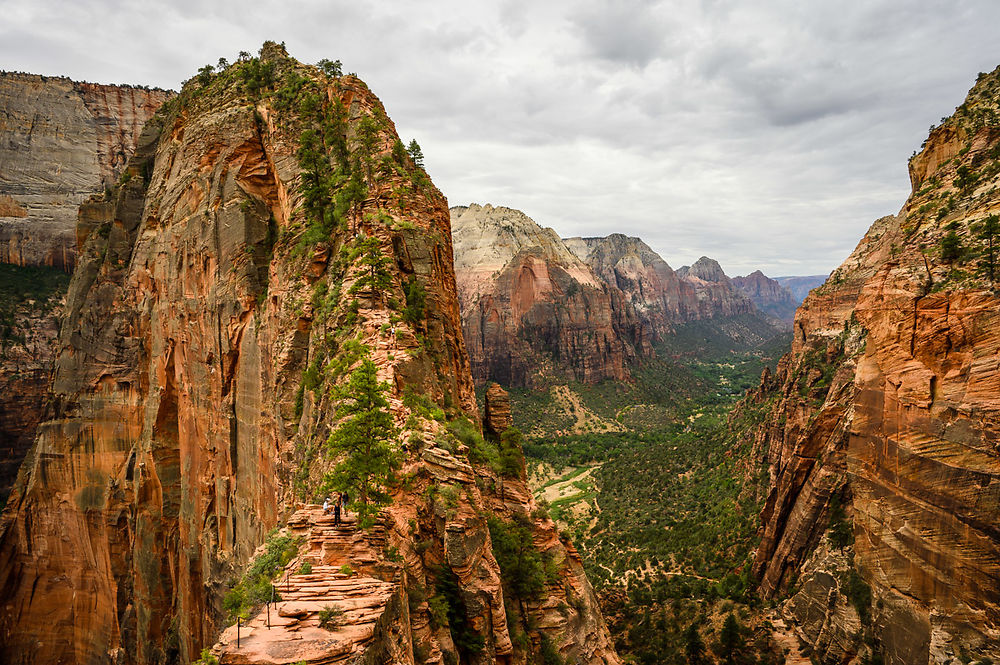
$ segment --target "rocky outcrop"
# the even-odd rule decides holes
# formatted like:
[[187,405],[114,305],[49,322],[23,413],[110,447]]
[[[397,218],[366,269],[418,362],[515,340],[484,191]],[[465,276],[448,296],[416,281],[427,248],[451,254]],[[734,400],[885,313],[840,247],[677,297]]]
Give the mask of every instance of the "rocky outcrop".
[[[379,100],[355,76],[332,77],[293,61],[277,44],[267,43],[258,58],[246,59],[202,82],[194,79],[146,125],[123,179],[109,199],[88,203],[80,217],[81,256],[68,292],[54,373],[52,406],[22,467],[0,523],[0,661],[11,663],[191,663],[228,622],[223,596],[252,560],[259,571],[272,528],[303,537],[298,557],[315,557],[315,577],[287,586],[279,630],[315,637],[315,603],[342,604],[352,628],[315,639],[308,655],[254,642],[254,653],[229,651],[229,628],[214,648],[229,662],[329,662],[349,651],[352,662],[486,662],[535,660],[544,643],[578,663],[619,663],[576,553],[537,508],[516,472],[489,464],[488,443],[478,438],[478,412],[460,323],[447,202],[404,150]],[[337,387],[365,355],[376,365],[399,436],[399,479],[387,488],[395,499],[368,534],[333,530],[305,504],[325,490],[322,482],[337,461],[326,452],[327,437],[339,420]],[[491,530],[516,521],[531,530],[533,550],[547,561],[545,588],[515,602],[491,541]]]
[[0,127],[0,262],[25,266],[36,265],[55,266],[71,272],[75,263],[77,250],[74,232],[78,205],[90,196],[112,185],[121,174],[127,160],[133,151],[143,126],[161,104],[174,94],[168,91],[129,86],[117,86],[75,82],[65,78],[18,73],[0,72],[0,106],[4,112],[4,120]]
[[745,294],[760,311],[780,321],[789,323],[793,320],[796,309],[801,300],[796,301],[790,292],[774,280],[769,278],[758,270],[746,276],[737,276],[732,279],[732,284]]
[[540,377],[558,377],[592,383],[607,379],[625,380],[629,375],[629,366],[638,358],[650,352],[648,332],[617,288],[610,288],[549,229],[543,229],[521,212],[507,208],[475,205],[451,208],[459,296],[463,313],[463,327],[476,382],[495,381],[508,386],[529,386]]
[[1000,402],[1000,367],[996,360],[1000,342],[1000,307],[991,270],[990,243],[984,220],[1000,210],[996,186],[1000,172],[1000,69],[981,77],[963,105],[932,134],[910,164],[913,192],[899,214],[877,220],[851,255],[822,286],[811,293],[795,316],[793,349],[751,399],[772,405],[771,416],[757,433],[758,449],[769,458],[772,479],[755,566],[765,595],[793,591],[783,610],[823,664],[879,655],[888,665],[955,662],[1000,654],[1000,540],[995,517],[1000,511]]

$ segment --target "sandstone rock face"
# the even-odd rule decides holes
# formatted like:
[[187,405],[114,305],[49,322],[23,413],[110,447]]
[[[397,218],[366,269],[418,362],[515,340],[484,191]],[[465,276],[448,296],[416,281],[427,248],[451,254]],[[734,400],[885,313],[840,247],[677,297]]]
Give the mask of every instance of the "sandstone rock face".
[[[315,642],[308,655],[281,651],[295,639],[232,655],[228,629],[214,649],[228,662],[333,662],[347,654],[351,662],[437,662],[457,657],[450,627],[432,620],[427,597],[446,577],[481,648],[468,662],[525,662],[536,657],[543,636],[575,663],[619,663],[576,552],[559,540],[552,520],[540,517],[521,479],[499,478],[491,468],[470,463],[455,435],[422,404],[435,403],[450,416],[479,422],[470,368],[462,336],[446,200],[406,155],[381,104],[362,82],[351,76],[329,78],[268,42],[259,59],[238,63],[203,86],[194,80],[147,124],[112,200],[90,202],[81,212],[78,232],[84,247],[67,296],[53,383],[53,402],[0,520],[0,660],[6,663],[190,663],[226,623],[221,599],[275,526],[304,537],[299,557],[315,557],[317,578],[299,580],[274,630],[315,634],[315,603],[351,603],[350,629]],[[322,451],[337,418],[335,386],[365,353],[375,362],[406,446],[393,502],[370,535],[328,529],[313,507],[300,511],[335,462]],[[557,575],[538,598],[524,602],[527,646],[515,644],[508,629],[503,576],[492,549],[487,517],[528,520],[537,550],[546,552]],[[383,290],[366,286],[359,251],[369,244],[385,259]],[[360,574],[361,585],[336,576],[345,563]]]
[[451,209],[458,286],[463,315],[463,326],[476,382],[492,380],[510,386],[528,386],[539,376],[557,376],[591,383],[607,379],[625,380],[630,362],[650,352],[647,331],[617,288],[610,288],[549,229],[543,229],[521,212],[507,208],[475,205]]
[[801,300],[796,302],[790,291],[781,286],[778,282],[766,276],[758,270],[746,276],[737,276],[732,279],[732,283],[746,295],[756,306],[760,310],[771,317],[790,324],[793,319],[797,307]]
[[[755,560],[764,593],[776,594],[798,579],[797,590],[785,606],[786,618],[798,621],[799,635],[814,645],[821,662],[842,662],[874,652],[890,664],[939,663],[1000,654],[1000,539],[995,518],[1000,512],[1000,363],[1000,306],[989,270],[989,245],[980,233],[982,219],[1000,210],[996,186],[1000,169],[1000,127],[996,126],[1000,69],[980,78],[964,104],[932,136],[910,164],[913,192],[899,214],[877,220],[852,254],[820,289],[813,290],[795,317],[793,348],[752,398],[773,403],[772,418],[759,429],[757,443],[771,463],[772,486],[763,514],[763,538]],[[856,625],[842,604],[819,624],[808,608],[832,607],[846,565],[871,587],[870,620],[861,623],[867,643],[861,641]],[[966,251],[956,259],[942,252],[942,239],[952,234]],[[823,534],[838,523],[840,535],[829,541]],[[844,554],[822,552],[839,548]]]
[[603,238],[570,238],[565,241],[568,247],[589,265],[604,282],[621,290],[639,315],[646,319],[653,335],[659,338],[670,331],[675,323],[700,318],[701,311],[694,286],[679,277],[665,261],[638,238],[613,234]]
[[488,388],[485,395],[484,431],[498,437],[513,425],[513,419],[511,413],[510,398],[508,394],[499,384],[493,383]]
[[0,263],[56,266],[72,272],[77,251],[74,232],[78,206],[87,198],[109,186],[118,178],[134,149],[143,126],[161,104],[172,96],[172,92],[156,89],[79,83],[63,78],[0,71],[0,106],[3,110],[3,120],[0,124]]

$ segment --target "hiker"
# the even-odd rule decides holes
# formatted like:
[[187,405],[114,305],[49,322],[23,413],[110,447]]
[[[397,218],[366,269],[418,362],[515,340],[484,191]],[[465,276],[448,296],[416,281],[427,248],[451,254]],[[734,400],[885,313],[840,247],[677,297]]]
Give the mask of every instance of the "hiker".
[[327,496],[323,504],[323,514],[324,516],[329,514],[330,504],[330,498],[331,497]]
[[341,501],[343,508],[345,518],[348,514],[349,496],[347,492],[343,492],[341,495]]
[[334,526],[341,526],[341,506],[339,502],[334,505]]

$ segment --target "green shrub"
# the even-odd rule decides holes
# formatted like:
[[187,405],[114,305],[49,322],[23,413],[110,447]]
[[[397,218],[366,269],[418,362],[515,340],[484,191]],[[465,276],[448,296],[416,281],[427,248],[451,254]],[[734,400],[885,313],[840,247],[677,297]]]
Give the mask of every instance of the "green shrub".
[[310,574],[312,571],[312,565],[310,561],[306,561],[302,563],[299,572],[301,574]]
[[280,596],[271,582],[274,576],[287,565],[298,552],[299,540],[289,535],[276,535],[273,531],[266,545],[265,552],[253,560],[241,579],[237,581],[223,599],[223,606],[232,621],[239,617],[248,619],[252,608],[264,604],[272,599],[279,600]]
[[340,608],[334,605],[328,605],[319,611],[319,626],[327,630],[332,630],[341,624],[345,612]]

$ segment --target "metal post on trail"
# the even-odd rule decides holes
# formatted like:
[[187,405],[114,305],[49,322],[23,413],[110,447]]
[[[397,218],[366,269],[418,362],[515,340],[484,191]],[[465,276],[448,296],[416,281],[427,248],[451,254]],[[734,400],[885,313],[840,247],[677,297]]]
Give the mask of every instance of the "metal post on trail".
[[240,646],[240,617],[238,614],[237,618],[236,627],[237,628],[236,635],[236,644],[238,650]]
[[290,593],[290,583],[289,578],[290,572],[286,570],[286,593]]
[[270,623],[270,608],[272,603],[274,602],[275,588],[272,583],[272,592],[270,600],[267,603],[267,628],[269,629],[271,628]]

